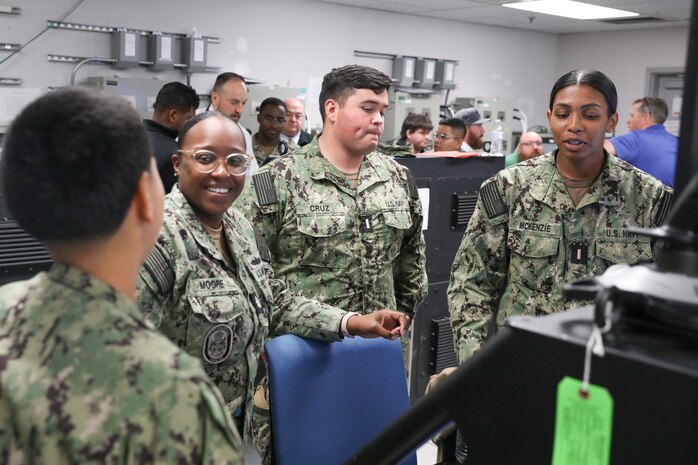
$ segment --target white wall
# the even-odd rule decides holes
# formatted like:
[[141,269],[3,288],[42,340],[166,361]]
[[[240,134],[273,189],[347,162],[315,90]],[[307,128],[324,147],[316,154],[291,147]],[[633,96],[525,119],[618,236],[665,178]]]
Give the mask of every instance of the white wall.
[[[178,0],[87,0],[65,20],[70,22],[186,33],[196,27],[201,34],[221,37],[222,44],[209,44],[209,64],[282,86],[309,87],[333,67],[349,63],[369,65],[390,73],[390,60],[354,57],[354,50],[445,58],[459,61],[455,75],[458,86],[449,96],[479,96],[507,98],[527,110],[530,124],[544,124],[549,90],[556,78],[571,69],[589,65],[607,72],[617,82],[621,96],[621,113],[637,95],[643,95],[646,68],[663,66],[684,66],[688,28],[677,28],[601,34],[577,34],[565,36],[415,17],[302,0],[200,0],[195,2]],[[110,57],[110,38],[109,34],[51,29],[22,52],[0,66],[0,76],[21,77],[26,87],[64,86],[69,84],[72,65],[47,62],[46,56],[50,53],[80,56]],[[26,42],[44,27],[47,19],[57,19],[73,4],[73,0],[17,0],[12,4],[23,9],[21,16],[0,15],[0,42]],[[155,77],[165,80],[186,79],[180,71],[154,73],[145,69],[119,70],[104,65],[87,65],[79,71],[78,82],[92,75],[110,75]],[[216,74],[193,74],[192,83],[199,93],[208,93]]]
[[[365,64],[391,73],[390,60],[354,57],[354,50],[445,58],[459,60],[455,75],[458,86],[449,96],[491,96],[511,99],[529,109],[532,122],[543,122],[545,96],[555,76],[556,39],[554,35],[428,19],[301,0],[201,0],[196,2],[176,0],[87,0],[65,20],[80,23],[186,33],[196,27],[201,34],[221,37],[222,44],[209,44],[209,64],[282,86],[305,87],[319,79],[333,67],[351,63]],[[73,65],[47,62],[46,57],[49,53],[79,56],[110,56],[110,36],[106,34],[51,29],[22,52],[0,67],[0,76],[21,77],[26,87],[68,86]],[[73,0],[21,0],[13,4],[24,9],[21,16],[0,15],[0,42],[25,42],[43,28],[47,19],[56,19],[73,4]],[[178,71],[153,73],[144,69],[120,70],[101,65],[86,65],[78,72],[78,82],[92,75],[144,76],[184,80],[184,74]],[[199,93],[208,93],[216,74],[194,74],[192,84]]]
[[558,40],[558,50],[556,73],[561,75],[570,70],[581,68],[591,68],[599,70],[608,75],[615,83],[619,97],[618,111],[619,115],[617,134],[627,133],[626,122],[633,100],[645,96],[647,84],[647,72],[649,68],[685,68],[689,27],[670,27],[635,31],[561,35]]

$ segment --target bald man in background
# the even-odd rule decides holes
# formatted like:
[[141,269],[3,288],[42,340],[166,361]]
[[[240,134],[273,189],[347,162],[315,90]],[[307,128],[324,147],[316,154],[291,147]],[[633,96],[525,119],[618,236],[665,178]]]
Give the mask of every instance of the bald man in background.
[[[288,98],[283,101],[287,108],[286,118],[286,122],[282,130],[281,139],[287,142],[294,144],[300,148],[306,145],[314,138],[311,134],[301,129],[305,118],[304,104],[299,98]],[[289,145],[292,149],[294,145]]]
[[515,151],[509,154],[505,158],[505,169],[517,163],[545,154],[545,150],[542,138],[537,132],[530,131],[523,134]]

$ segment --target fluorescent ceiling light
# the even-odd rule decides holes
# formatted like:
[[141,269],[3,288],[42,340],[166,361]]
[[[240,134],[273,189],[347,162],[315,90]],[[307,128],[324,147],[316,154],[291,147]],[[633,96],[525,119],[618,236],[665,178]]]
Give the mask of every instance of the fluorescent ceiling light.
[[502,6],[505,7],[546,14],[584,20],[589,19],[601,19],[639,16],[638,13],[595,5],[569,0],[537,0],[535,1],[529,1],[503,4]]

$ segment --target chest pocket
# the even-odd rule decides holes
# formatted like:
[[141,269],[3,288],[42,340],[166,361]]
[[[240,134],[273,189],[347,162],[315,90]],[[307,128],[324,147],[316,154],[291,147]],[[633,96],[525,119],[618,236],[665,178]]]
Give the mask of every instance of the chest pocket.
[[510,251],[509,281],[517,282],[530,289],[545,292],[551,292],[554,287],[557,275],[560,273],[558,259],[560,240],[560,235],[546,235],[529,231],[515,230],[510,230],[507,240],[507,246]]
[[249,304],[246,296],[234,280],[227,277],[200,279],[191,279],[187,286],[187,301],[189,308],[189,312],[187,320],[186,351],[192,355],[203,358],[205,364],[221,365],[229,365],[239,358],[230,355],[244,353],[248,340],[254,333],[254,321],[248,308]]
[[298,210],[297,227],[301,237],[300,263],[304,265],[331,268],[347,268],[350,256],[347,228],[346,212],[342,204],[307,204],[299,206]]
[[383,226],[378,232],[381,242],[388,248],[388,261],[394,260],[399,253],[406,230],[412,226],[412,219],[410,214],[409,205],[407,200],[397,202],[398,207],[392,206],[396,201],[382,201],[381,206],[382,210],[381,213],[383,220]]
[[652,259],[653,257],[650,238],[646,237],[636,236],[632,240],[622,239],[611,239],[605,238],[596,240],[596,254],[597,258],[596,265],[595,274],[600,274],[604,272],[606,268],[616,264],[634,264],[641,261]]

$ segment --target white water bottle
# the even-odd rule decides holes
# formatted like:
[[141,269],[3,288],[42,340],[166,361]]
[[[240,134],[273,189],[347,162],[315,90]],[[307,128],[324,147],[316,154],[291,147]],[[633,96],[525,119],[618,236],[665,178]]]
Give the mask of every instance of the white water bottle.
[[490,135],[491,141],[490,151],[490,155],[495,156],[503,156],[503,143],[504,133],[502,127],[498,126],[495,130],[492,130]]

